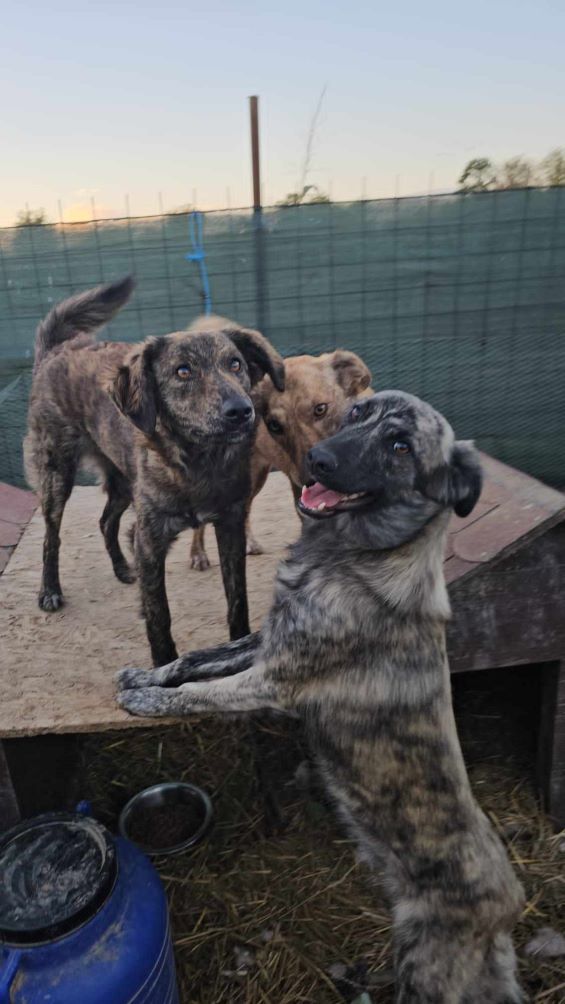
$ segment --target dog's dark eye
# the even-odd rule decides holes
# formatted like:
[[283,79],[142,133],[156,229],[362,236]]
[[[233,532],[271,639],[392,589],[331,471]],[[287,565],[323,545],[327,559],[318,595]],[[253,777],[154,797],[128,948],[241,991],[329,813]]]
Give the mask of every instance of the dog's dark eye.
[[281,424],[277,420],[273,418],[269,418],[266,422],[267,427],[270,432],[275,435],[279,435],[283,432],[283,428]]
[[242,367],[240,360],[234,357],[230,362],[229,367],[232,372],[236,373],[240,372]]
[[313,411],[315,418],[319,418],[325,415],[327,411],[328,407],[327,403],[321,403],[314,406]]
[[404,456],[410,453],[410,447],[408,443],[402,440],[394,441],[393,450],[395,454]]
[[362,410],[360,405],[354,405],[350,412],[349,416],[352,421],[357,421],[361,415]]
[[192,368],[187,364],[183,364],[177,368],[177,374],[179,378],[183,380],[187,380],[192,374]]

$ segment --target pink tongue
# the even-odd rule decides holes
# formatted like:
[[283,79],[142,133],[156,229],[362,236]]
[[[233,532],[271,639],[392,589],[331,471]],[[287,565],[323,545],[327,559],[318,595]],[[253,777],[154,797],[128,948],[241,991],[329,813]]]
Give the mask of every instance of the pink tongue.
[[334,506],[347,496],[343,493],[339,493],[327,488],[317,482],[309,487],[303,487],[301,498],[302,503],[308,508],[316,509],[322,502],[328,507]]

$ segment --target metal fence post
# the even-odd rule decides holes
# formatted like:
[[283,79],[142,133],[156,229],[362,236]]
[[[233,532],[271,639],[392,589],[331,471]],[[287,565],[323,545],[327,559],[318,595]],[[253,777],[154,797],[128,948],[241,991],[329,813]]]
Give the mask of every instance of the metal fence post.
[[251,96],[249,99],[250,109],[251,144],[252,160],[253,194],[253,217],[255,270],[257,301],[257,328],[268,337],[268,300],[266,254],[267,250],[261,196],[258,100],[258,96]]

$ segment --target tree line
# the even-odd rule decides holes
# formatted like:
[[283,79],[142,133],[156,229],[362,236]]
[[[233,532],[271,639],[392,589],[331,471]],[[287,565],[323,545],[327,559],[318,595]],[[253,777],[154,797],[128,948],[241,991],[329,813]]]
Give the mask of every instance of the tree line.
[[[536,162],[521,155],[510,158],[498,165],[488,158],[473,158],[467,164],[458,180],[458,192],[465,193],[482,192],[542,186],[552,187],[565,185],[565,148],[556,148],[540,161]],[[303,184],[297,192],[291,192],[283,199],[277,202],[277,206],[284,207],[330,202],[330,197],[314,185]],[[44,209],[26,209],[18,213],[15,226],[39,225],[50,222]],[[184,206],[172,211],[180,213],[188,212],[193,207]]]
[[459,187],[458,191],[465,193],[544,186],[552,187],[565,185],[565,148],[556,148],[538,163],[521,155],[510,158],[498,165],[488,158],[474,158],[468,162],[458,180]]

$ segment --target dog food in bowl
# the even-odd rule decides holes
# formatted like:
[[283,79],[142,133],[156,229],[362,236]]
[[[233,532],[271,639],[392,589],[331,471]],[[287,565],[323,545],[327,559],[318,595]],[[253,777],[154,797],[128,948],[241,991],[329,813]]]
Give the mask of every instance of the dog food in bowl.
[[211,825],[212,817],[212,806],[208,795],[200,789],[187,783],[170,782],[153,786],[140,792],[128,802],[120,816],[119,827],[121,834],[132,841],[149,855],[176,854],[195,846],[201,841]]

